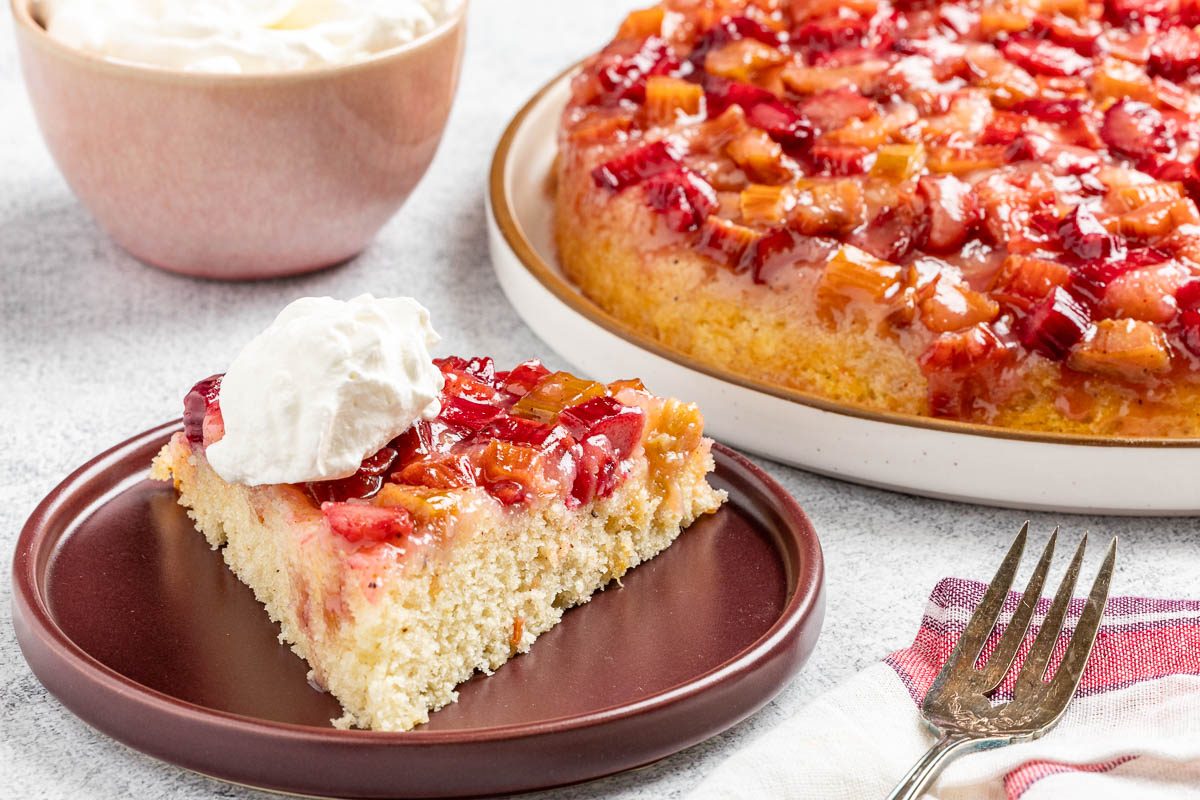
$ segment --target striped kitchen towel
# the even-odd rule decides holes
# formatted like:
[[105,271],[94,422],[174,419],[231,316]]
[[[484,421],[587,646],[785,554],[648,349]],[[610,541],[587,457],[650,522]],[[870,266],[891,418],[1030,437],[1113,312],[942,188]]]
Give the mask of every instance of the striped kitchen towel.
[[[1041,740],[965,755],[951,763],[926,797],[948,800],[1200,800],[1200,601],[1181,601],[1112,597],[1076,697],[1058,727]],[[717,767],[694,791],[692,798],[786,798],[832,800],[874,800],[884,797],[934,740],[919,716],[919,705],[987,588],[983,583],[951,578],[936,585],[913,646],[894,654],[830,692]],[[1012,593],[987,649],[993,648],[1017,605],[1020,595]],[[1084,602],[1075,600],[1052,667],[1057,663]],[[1042,599],[1033,622],[1035,630],[1048,608],[1049,599]],[[1014,670],[997,692],[1011,698]]]

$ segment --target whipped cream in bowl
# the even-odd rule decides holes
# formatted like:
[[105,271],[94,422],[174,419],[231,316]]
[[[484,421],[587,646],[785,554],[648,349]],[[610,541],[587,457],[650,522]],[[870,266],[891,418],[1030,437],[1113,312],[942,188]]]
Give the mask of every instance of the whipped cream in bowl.
[[360,62],[413,41],[432,31],[455,11],[462,0],[36,0],[35,9],[48,35],[68,46],[108,60],[199,73],[232,74],[275,73]]
[[221,381],[218,399],[224,423],[224,437],[206,447],[207,460],[220,477],[228,482],[255,485],[331,480],[353,476],[363,461],[419,420],[437,417],[444,378],[428,352],[440,339],[429,323],[429,312],[412,298],[376,298],[366,293],[346,302],[327,297],[306,297],[289,304],[268,328],[243,347]]

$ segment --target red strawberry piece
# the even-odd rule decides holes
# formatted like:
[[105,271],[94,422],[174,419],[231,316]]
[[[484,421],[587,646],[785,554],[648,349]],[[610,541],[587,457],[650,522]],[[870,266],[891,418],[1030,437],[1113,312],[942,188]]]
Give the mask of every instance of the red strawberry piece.
[[637,184],[652,176],[681,167],[678,154],[670,144],[664,141],[658,141],[635,149],[621,155],[592,170],[593,179],[597,186],[608,188],[614,191],[620,191]]
[[1048,41],[1029,38],[1011,38],[1001,46],[1001,50],[1009,60],[1033,73],[1051,76],[1070,76],[1079,75],[1091,69],[1092,62],[1075,51]]
[[953,175],[947,175],[938,177],[927,175],[918,180],[918,193],[924,198],[928,216],[928,233],[922,248],[930,252],[938,254],[958,251],[967,240],[971,232],[982,220],[982,214],[970,186]]
[[767,90],[750,84],[710,75],[705,75],[703,83],[706,96],[706,105],[710,117],[714,117],[722,113],[731,105],[740,105],[745,112],[759,104],[777,101],[776,96]]
[[1200,357],[1200,310],[1193,308],[1182,311],[1179,318],[1179,335],[1181,343],[1195,356]]
[[820,143],[813,146],[808,153],[808,159],[816,172],[832,175],[840,175],[844,176],[862,174],[867,171],[867,160],[871,153],[868,149],[858,146]]
[[1075,175],[1091,172],[1100,166],[1100,157],[1095,151],[1082,147],[1060,144],[1040,134],[1024,133],[1010,144],[1005,153],[1006,158],[1011,162],[1026,160],[1038,161],[1047,165],[1058,175]]
[[1156,74],[1173,81],[1183,81],[1200,70],[1200,35],[1187,26],[1174,26],[1158,34],[1151,46],[1148,66],[1151,73]]
[[1124,252],[1124,243],[1122,239],[1109,233],[1086,206],[1081,205],[1074,208],[1064,219],[1058,230],[1064,249],[1085,261],[1092,261],[1111,258]]
[[501,413],[501,409],[489,403],[479,403],[460,397],[450,397],[443,400],[442,407],[438,419],[449,424],[459,426],[473,430],[478,430],[495,418]]
[[813,127],[810,121],[791,107],[778,100],[760,103],[746,110],[748,122],[763,130],[775,140],[788,147],[801,147],[809,142],[813,134]]
[[1161,112],[1144,103],[1125,100],[1114,105],[1106,112],[1100,132],[1102,140],[1113,150],[1138,162],[1154,158],[1157,154],[1168,153],[1173,147],[1168,126]]
[[718,205],[718,199],[713,187],[697,174],[685,168],[662,173],[648,179],[644,184],[647,204],[656,211],[665,215],[669,227],[678,232],[694,231]]
[[1091,323],[1090,314],[1085,306],[1061,287],[1055,287],[1045,299],[1030,309],[1028,315],[1019,322],[1015,331],[1024,346],[1054,360],[1063,360],[1072,346],[1082,340]]
[[824,263],[839,246],[837,241],[820,237],[804,235],[786,227],[776,227],[768,230],[758,239],[745,258],[752,268],[752,277],[756,284],[767,284],[780,271],[794,268],[799,265]]
[[197,382],[185,396],[183,404],[183,421],[185,436],[190,444],[203,444],[203,428],[204,418],[210,407],[219,406],[218,401],[223,374],[217,374]]
[[369,541],[382,542],[410,535],[413,530],[413,520],[408,511],[402,508],[388,508],[356,503],[326,502],[321,505],[321,510],[332,531],[350,542]]
[[520,397],[527,393],[543,378],[551,373],[539,360],[532,359],[523,362],[510,371],[497,374],[495,378],[495,386],[513,396]]
[[841,88],[821,92],[804,99],[797,106],[798,113],[810,120],[817,130],[826,131],[842,127],[854,119],[867,119],[874,116],[877,112],[876,104],[858,92],[847,88]]
[[1019,101],[1011,106],[1012,111],[1034,117],[1048,122],[1067,123],[1074,123],[1081,119],[1086,112],[1087,104],[1081,99],[1065,99],[1049,100],[1041,98],[1033,98]]

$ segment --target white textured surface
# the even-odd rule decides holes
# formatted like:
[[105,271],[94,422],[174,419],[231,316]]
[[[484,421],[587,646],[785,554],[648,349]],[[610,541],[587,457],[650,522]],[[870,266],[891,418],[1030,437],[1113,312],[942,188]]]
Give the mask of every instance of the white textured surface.
[[[178,414],[181,396],[195,379],[217,371],[288,302],[302,295],[412,294],[428,306],[444,339],[440,352],[490,353],[504,363],[539,354],[558,367],[549,348],[533,337],[503,300],[487,260],[482,198],[492,149],[511,113],[548,78],[609,37],[630,0],[475,0],[463,85],[439,156],[413,198],[364,255],[348,265],[309,277],[249,285],[209,283],[177,277],[141,265],[117,250],[74,201],[41,143],[19,76],[9,15],[0,11],[0,401],[0,548],[10,555],[19,528],[37,501],[74,467],[112,444]],[[644,770],[545,795],[554,798],[657,798],[678,796],[742,742],[777,723],[812,697],[911,640],[932,585],[948,573],[987,578],[1025,514],[918,499],[852,486],[773,465],[766,465],[804,504],[824,542],[829,580],[826,630],[808,667],[770,706],[732,731]],[[10,584],[0,579],[0,795],[7,798],[269,797],[197,777],[129,750],[94,732],[59,706],[33,678],[16,647],[10,623]],[[1122,556],[1113,588],[1115,594],[1200,595],[1200,524],[1195,519],[1151,520],[1034,516],[1035,531],[1061,522],[1072,536],[1086,529],[1123,538]]]

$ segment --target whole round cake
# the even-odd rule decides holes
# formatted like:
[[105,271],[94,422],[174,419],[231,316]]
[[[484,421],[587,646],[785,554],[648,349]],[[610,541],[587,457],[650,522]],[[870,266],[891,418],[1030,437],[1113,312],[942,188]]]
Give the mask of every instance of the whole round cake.
[[865,0],[671,0],[628,16],[612,43],[583,63],[561,124],[555,233],[565,273],[597,304],[629,325],[704,364],[856,406],[1028,430],[1128,437],[1200,437],[1200,170],[1200,33],[1200,0],[996,0],[961,2]]

